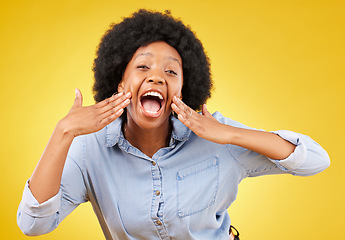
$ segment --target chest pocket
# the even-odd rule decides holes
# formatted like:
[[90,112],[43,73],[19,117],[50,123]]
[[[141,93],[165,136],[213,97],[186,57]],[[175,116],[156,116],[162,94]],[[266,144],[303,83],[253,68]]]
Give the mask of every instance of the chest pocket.
[[219,164],[218,159],[215,157],[183,169],[177,172],[177,199],[178,217],[184,217],[202,211],[214,204],[216,196],[218,190],[219,180]]

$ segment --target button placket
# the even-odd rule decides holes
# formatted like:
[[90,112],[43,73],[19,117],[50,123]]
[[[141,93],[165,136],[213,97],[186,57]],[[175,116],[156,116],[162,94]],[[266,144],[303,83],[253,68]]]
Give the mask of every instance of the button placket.
[[162,240],[163,239],[170,239],[164,225],[163,218],[163,209],[164,205],[162,193],[162,177],[159,166],[157,162],[158,161],[152,161],[151,164],[151,169],[153,184],[152,204],[151,209],[151,218],[154,223],[159,234]]

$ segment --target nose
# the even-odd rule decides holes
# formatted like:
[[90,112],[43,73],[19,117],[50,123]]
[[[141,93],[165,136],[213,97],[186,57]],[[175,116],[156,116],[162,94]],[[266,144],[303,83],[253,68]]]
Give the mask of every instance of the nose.
[[147,81],[148,83],[159,84],[165,84],[165,80],[160,74],[156,73],[154,74],[153,74],[147,77]]

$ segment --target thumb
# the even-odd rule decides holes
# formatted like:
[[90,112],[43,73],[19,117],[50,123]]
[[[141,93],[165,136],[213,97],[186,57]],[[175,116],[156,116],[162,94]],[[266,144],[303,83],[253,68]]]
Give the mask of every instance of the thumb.
[[82,106],[83,98],[81,93],[79,89],[77,87],[75,90],[75,98],[74,102],[73,107],[80,107]]
[[203,104],[202,109],[202,114],[207,117],[213,117],[211,113],[207,110],[206,104]]

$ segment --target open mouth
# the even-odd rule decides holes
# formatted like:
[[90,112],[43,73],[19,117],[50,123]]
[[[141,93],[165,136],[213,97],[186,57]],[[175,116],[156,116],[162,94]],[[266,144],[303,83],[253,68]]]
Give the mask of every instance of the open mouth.
[[154,91],[148,91],[141,96],[140,99],[141,106],[144,114],[145,115],[149,117],[158,117],[164,104],[164,99],[161,93]]

